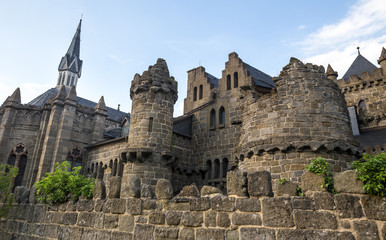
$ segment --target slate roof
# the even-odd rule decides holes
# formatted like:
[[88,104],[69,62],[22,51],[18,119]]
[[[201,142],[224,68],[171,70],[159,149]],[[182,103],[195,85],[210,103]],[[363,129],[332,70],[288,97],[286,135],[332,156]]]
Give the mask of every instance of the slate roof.
[[[28,103],[30,105],[41,107],[43,107],[46,102],[50,99],[55,97],[58,93],[59,89],[57,88],[51,88]],[[107,109],[108,118],[119,122],[123,121],[124,117],[130,118],[130,114],[120,111],[117,110],[110,107],[106,107]],[[89,108],[94,109],[97,104],[97,103],[81,97],[77,97],[78,104]],[[67,87],[66,89],[66,93],[68,91]]]
[[174,119],[173,124],[173,132],[189,138],[193,137],[192,136],[192,119],[193,115],[188,115],[190,116],[181,117]]
[[373,146],[377,145],[384,146],[382,145],[386,144],[386,127],[383,127],[379,128],[375,128],[363,130],[360,131],[360,135],[359,136],[355,136],[355,138],[360,144],[362,148],[365,148],[367,146]]
[[350,76],[353,75],[357,75],[359,78],[362,72],[369,72],[371,75],[373,71],[377,67],[364,57],[360,54],[358,54],[358,55],[354,61],[346,72],[343,77],[344,80],[348,81]]
[[253,67],[248,64],[244,63],[248,71],[253,79],[253,84],[261,87],[270,88],[276,88],[276,86],[272,80],[272,77],[257,69]]
[[216,88],[218,87],[219,79],[208,73],[207,72],[208,76],[208,77],[210,81],[210,84],[214,87],[212,88]]

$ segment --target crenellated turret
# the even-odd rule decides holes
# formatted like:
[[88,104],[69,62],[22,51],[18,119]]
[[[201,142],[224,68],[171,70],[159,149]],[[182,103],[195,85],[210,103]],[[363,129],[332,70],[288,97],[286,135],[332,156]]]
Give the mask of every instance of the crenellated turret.
[[338,72],[333,70],[333,69],[329,63],[327,69],[326,73],[327,77],[328,78],[332,80],[337,80],[338,74]]

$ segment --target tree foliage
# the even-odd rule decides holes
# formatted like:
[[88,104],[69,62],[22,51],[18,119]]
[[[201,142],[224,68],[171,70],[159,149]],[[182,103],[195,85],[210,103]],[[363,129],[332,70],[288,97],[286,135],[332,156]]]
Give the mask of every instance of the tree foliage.
[[13,194],[11,193],[12,185],[12,180],[17,176],[18,172],[18,168],[10,165],[0,164],[0,203],[2,204],[0,207],[0,217],[5,217],[12,206],[13,200]]

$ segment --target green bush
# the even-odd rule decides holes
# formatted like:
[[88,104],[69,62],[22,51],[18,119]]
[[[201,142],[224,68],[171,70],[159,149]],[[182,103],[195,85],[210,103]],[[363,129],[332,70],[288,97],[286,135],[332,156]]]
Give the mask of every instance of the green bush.
[[353,169],[358,173],[358,177],[364,184],[363,188],[368,194],[373,195],[386,196],[386,153],[382,153],[374,156],[368,154],[364,154],[363,158],[359,161],[354,161],[352,165]]
[[312,160],[310,165],[306,166],[306,170],[307,170],[314,173],[318,175],[322,175],[324,178],[322,187],[324,187],[327,191],[332,193],[336,193],[333,183],[333,175],[331,169],[331,164],[328,163],[325,159],[321,157],[317,157],[316,159]]
[[71,171],[69,171],[70,167],[69,163],[65,162],[59,164],[57,163],[55,167],[55,172],[46,174],[47,176],[43,178],[38,182],[36,184],[37,194],[37,198],[40,202],[47,203],[62,203],[67,201],[70,194],[72,195],[72,200],[77,201],[81,195],[87,198],[92,198],[94,186],[94,179],[85,177],[80,174],[81,167],[76,167]]
[[0,203],[3,203],[0,207],[0,217],[5,217],[12,206],[13,200],[13,194],[11,194],[12,184],[12,180],[17,176],[18,172],[18,168],[13,166],[9,165],[0,164]]

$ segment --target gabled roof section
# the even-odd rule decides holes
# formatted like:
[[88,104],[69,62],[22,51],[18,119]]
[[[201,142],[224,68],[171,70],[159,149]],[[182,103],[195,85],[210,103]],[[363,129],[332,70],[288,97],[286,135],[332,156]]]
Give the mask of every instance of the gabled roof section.
[[190,138],[192,137],[192,119],[193,115],[187,115],[189,116],[184,116],[177,118],[173,120],[173,133],[174,133]]
[[257,69],[253,67],[246,63],[244,63],[245,66],[253,79],[253,84],[261,87],[270,88],[276,88],[276,86],[272,80],[272,77]]
[[359,78],[362,72],[369,72],[369,74],[372,74],[373,70],[377,67],[364,57],[360,54],[358,54],[358,55],[345,74],[344,73],[343,79],[347,81],[348,81],[351,75],[357,75]]
[[207,74],[210,81],[211,87],[212,88],[216,88],[218,87],[219,79],[208,73]]

